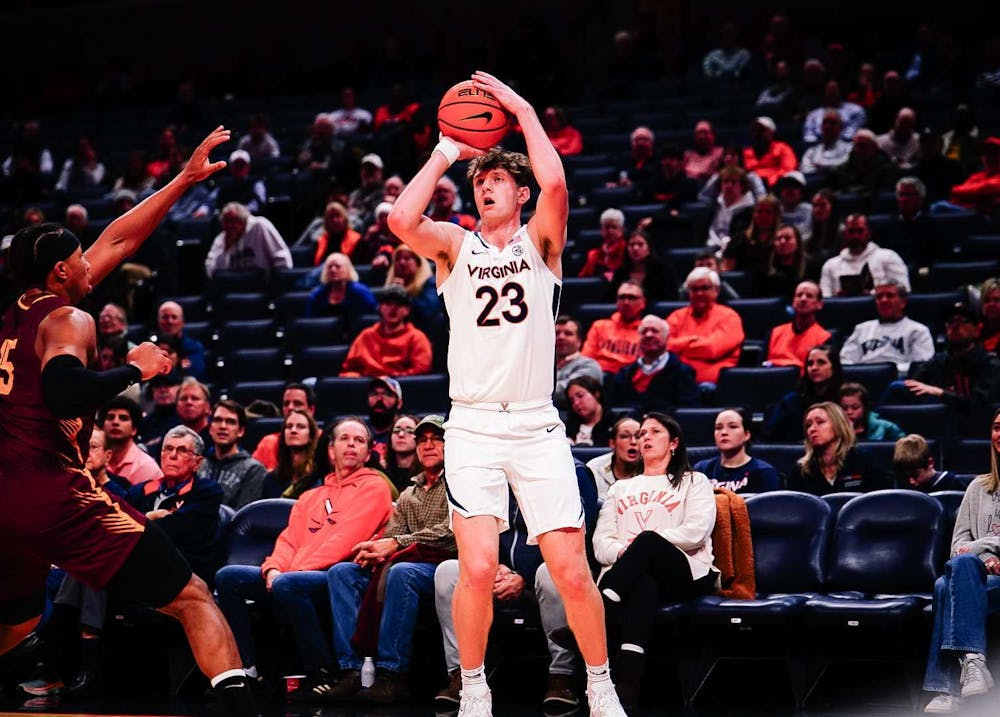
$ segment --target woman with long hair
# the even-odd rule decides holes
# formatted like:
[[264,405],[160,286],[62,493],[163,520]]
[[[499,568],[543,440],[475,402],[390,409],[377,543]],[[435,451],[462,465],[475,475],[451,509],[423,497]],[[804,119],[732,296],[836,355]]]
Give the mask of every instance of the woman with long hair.
[[571,443],[578,446],[604,446],[610,441],[613,418],[604,404],[603,388],[600,381],[589,375],[583,375],[574,378],[567,383],[566,396],[570,408],[566,423],[566,431]]
[[811,234],[805,250],[818,261],[822,262],[837,254],[841,248],[841,242],[839,230],[839,219],[836,203],[836,195],[828,189],[819,189],[812,198]]
[[817,495],[846,491],[865,492],[889,487],[886,477],[874,464],[868,455],[856,447],[854,428],[838,404],[828,401],[810,405],[803,420],[805,437],[804,442],[805,451],[788,478],[788,488]]
[[638,282],[643,288],[647,301],[676,300],[678,295],[678,280],[672,263],[653,251],[648,235],[638,228],[632,232],[627,241],[623,263],[615,270],[610,283],[611,296],[616,296],[621,283],[627,279]]
[[400,493],[411,485],[411,477],[421,469],[416,460],[416,444],[415,431],[418,421],[415,416],[408,414],[400,414],[393,422],[388,443],[386,449],[384,472]]
[[810,349],[806,356],[805,366],[796,390],[788,393],[766,411],[764,423],[761,433],[766,440],[777,442],[794,442],[803,439],[803,419],[806,407],[824,401],[839,402],[839,392],[843,382],[843,370],[838,350],[831,344],[823,343]]
[[990,432],[991,451],[990,472],[978,476],[967,488],[957,515],[952,537],[950,559],[934,586],[934,620],[923,689],[937,694],[925,707],[925,713],[945,714],[957,711],[961,699],[986,693],[994,684],[986,663],[986,619],[991,606],[1000,605],[1000,521],[996,518],[1000,512],[1000,408],[993,415]]
[[722,267],[724,271],[739,270],[754,274],[766,273],[777,228],[781,220],[781,206],[779,200],[772,195],[767,195],[757,200],[752,212],[750,225],[746,230],[733,234],[724,245],[722,251]]
[[327,257],[331,254],[337,252],[347,255],[351,254],[355,247],[361,239],[360,233],[351,228],[348,211],[342,203],[333,200],[326,205],[323,217],[315,220],[308,226],[296,244],[300,244],[306,241],[310,241],[315,244],[316,249],[313,259],[313,266],[321,266]]
[[336,252],[331,254],[325,259],[322,270],[322,284],[311,291],[305,309],[305,317],[343,317],[348,335],[354,335],[354,329],[363,315],[377,312],[378,304],[370,289],[359,281],[359,275],[349,257],[342,253]]
[[411,312],[410,319],[415,325],[426,333],[443,322],[443,315],[441,301],[437,293],[435,279],[428,261],[404,244],[400,244],[394,251],[391,265],[385,280],[385,286],[402,285],[411,298]]
[[765,461],[749,456],[748,449],[751,438],[748,418],[744,410],[736,408],[727,408],[719,412],[715,420],[714,435],[714,442],[719,451],[719,456],[700,461],[694,466],[694,470],[705,474],[714,488],[725,488],[737,493],[756,493],[781,489],[781,479],[775,468]]
[[1000,278],[990,278],[983,282],[980,289],[980,306],[983,326],[980,339],[984,347],[988,351],[996,353],[1000,342]]
[[792,225],[782,224],[776,230],[765,272],[752,277],[755,295],[761,297],[779,297],[790,302],[798,285],[805,280],[817,280],[819,276],[819,269],[810,259],[806,253],[803,240],[800,231]]
[[310,413],[299,409],[292,409],[285,418],[283,427],[279,434],[277,455],[278,459],[277,467],[265,476],[262,492],[262,498],[284,497],[296,499],[307,490],[319,484],[324,475],[317,470],[316,457],[316,448],[320,433],[318,426]]
[[690,470],[683,432],[675,419],[664,414],[648,413],[641,420],[639,435],[640,450],[644,467],[643,474],[612,484],[601,508],[593,540],[595,556],[603,568],[597,584],[604,601],[612,651],[616,686],[625,709],[636,705],[645,658],[658,606],[667,600],[687,600],[711,593],[717,587],[718,573],[713,566],[712,535],[716,518],[716,504],[711,485],[705,474]]

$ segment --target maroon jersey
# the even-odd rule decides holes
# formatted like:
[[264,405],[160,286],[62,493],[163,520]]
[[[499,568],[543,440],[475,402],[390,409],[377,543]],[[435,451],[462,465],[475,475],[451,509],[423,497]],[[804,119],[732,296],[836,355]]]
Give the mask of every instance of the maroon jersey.
[[7,309],[0,326],[0,465],[11,465],[23,460],[25,451],[55,457],[60,467],[67,470],[83,471],[86,446],[93,425],[93,416],[59,420],[44,404],[41,385],[41,362],[35,351],[35,341],[40,324],[51,312],[68,304],[65,300],[51,293],[41,293],[28,300],[24,294]]

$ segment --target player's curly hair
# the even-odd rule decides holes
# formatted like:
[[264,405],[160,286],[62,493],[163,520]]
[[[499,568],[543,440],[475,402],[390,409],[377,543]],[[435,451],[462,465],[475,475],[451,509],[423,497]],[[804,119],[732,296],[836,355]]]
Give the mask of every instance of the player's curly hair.
[[528,186],[535,180],[528,157],[522,153],[504,150],[498,147],[493,147],[484,154],[474,158],[470,161],[467,171],[467,177],[471,183],[478,174],[494,169],[502,169],[508,171],[514,179],[518,187]]

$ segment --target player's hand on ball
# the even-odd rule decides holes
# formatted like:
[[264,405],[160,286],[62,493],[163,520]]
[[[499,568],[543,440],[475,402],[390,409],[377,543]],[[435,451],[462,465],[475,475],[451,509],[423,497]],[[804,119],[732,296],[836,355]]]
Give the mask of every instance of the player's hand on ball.
[[475,86],[492,93],[508,112],[515,115],[528,104],[525,100],[506,84],[494,76],[483,71],[475,71],[471,78]]

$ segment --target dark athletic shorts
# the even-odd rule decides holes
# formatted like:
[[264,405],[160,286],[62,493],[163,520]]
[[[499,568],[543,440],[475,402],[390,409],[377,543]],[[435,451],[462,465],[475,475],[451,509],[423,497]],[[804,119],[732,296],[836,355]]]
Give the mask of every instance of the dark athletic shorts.
[[[97,486],[85,472],[68,471],[47,457],[6,455],[0,468],[0,624],[17,624],[40,614],[46,574],[54,564],[95,589],[110,587],[152,607],[160,607],[173,599],[190,577],[190,568],[158,527],[154,535],[142,540],[148,528],[145,516]],[[128,559],[133,553],[142,558],[143,567]],[[181,574],[185,580],[178,586]]]

